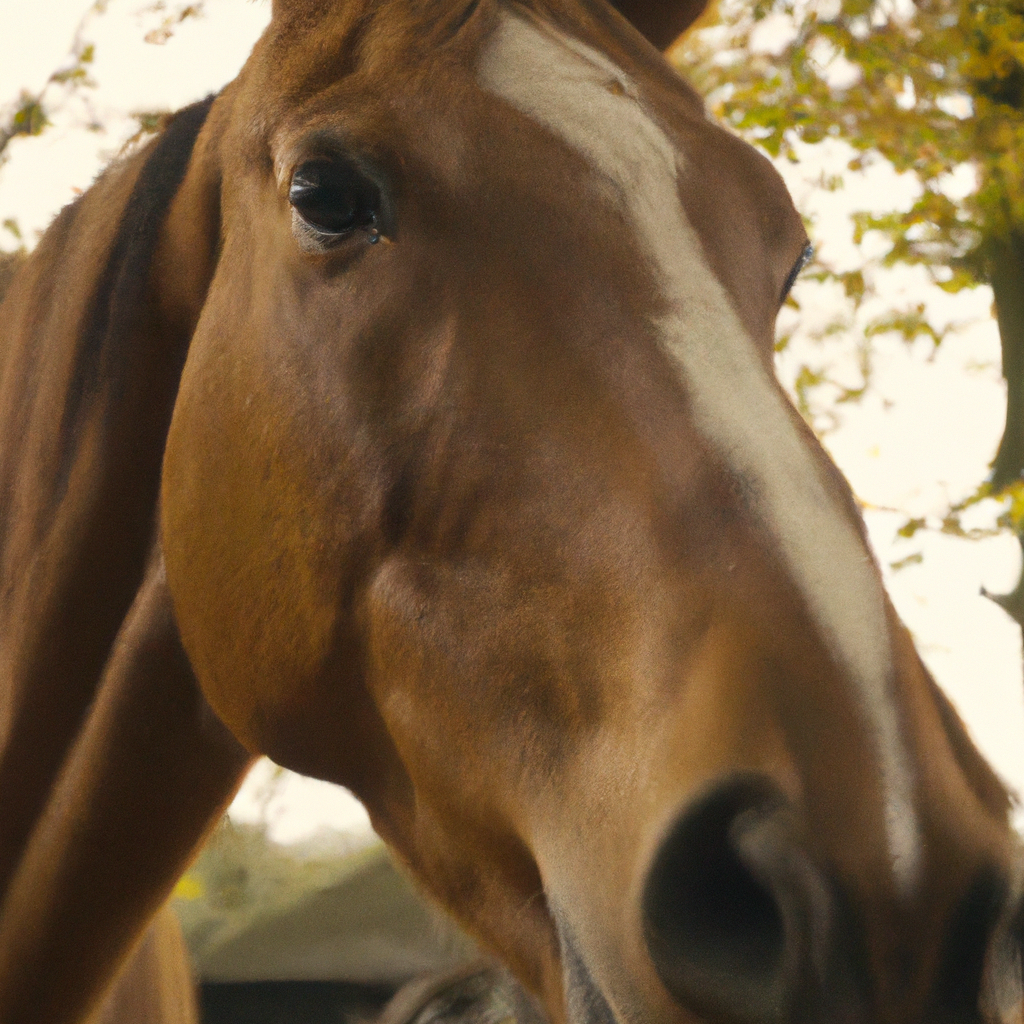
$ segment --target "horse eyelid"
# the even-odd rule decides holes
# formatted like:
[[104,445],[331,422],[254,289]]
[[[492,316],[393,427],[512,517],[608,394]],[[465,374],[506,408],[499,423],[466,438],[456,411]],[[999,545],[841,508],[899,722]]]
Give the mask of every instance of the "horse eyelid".
[[809,243],[804,249],[788,275],[781,292],[780,299],[780,304],[785,300],[799,275],[804,268],[813,258],[815,254],[815,250],[813,245]]

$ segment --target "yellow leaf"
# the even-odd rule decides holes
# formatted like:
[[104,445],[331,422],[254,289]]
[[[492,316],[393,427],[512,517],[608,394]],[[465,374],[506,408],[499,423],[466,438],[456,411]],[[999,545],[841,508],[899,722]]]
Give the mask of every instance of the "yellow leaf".
[[188,901],[193,901],[201,898],[204,893],[203,887],[200,881],[191,875],[186,874],[180,878],[173,891],[172,895],[176,898]]

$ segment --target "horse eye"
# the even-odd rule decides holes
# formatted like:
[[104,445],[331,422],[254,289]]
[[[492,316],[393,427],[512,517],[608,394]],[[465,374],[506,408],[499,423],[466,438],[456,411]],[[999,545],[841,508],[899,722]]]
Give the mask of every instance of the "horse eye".
[[289,201],[302,220],[319,233],[329,235],[343,235],[355,229],[372,227],[377,221],[381,200],[379,188],[360,171],[351,165],[335,161],[320,160],[303,163],[294,172],[289,191]]

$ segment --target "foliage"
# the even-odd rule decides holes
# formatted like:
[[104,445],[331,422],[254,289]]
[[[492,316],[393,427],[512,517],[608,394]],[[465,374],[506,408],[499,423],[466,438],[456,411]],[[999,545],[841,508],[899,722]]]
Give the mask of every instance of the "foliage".
[[[11,141],[19,136],[34,136],[40,134],[51,125],[50,104],[66,102],[69,96],[96,86],[89,73],[95,58],[95,46],[86,39],[94,19],[106,11],[108,0],[96,0],[89,7],[79,23],[68,55],[58,68],[50,74],[42,88],[37,92],[23,91],[5,123],[0,123],[0,161],[4,158],[5,152]],[[56,94],[60,94],[60,100],[56,99]]]
[[[677,53],[698,75],[718,114],[773,155],[797,159],[796,142],[812,143],[839,136],[862,154],[881,154],[899,171],[911,171],[921,184],[921,194],[910,210],[880,218],[863,217],[859,229],[883,231],[892,246],[885,260],[925,264],[948,287],[968,287],[987,278],[988,243],[1024,228],[1024,4],[1016,0],[923,0],[912,6],[893,0],[754,0],[753,4],[725,1],[719,8],[721,20],[710,39],[698,33]],[[945,193],[948,176],[965,163],[975,169],[976,187],[959,201]],[[756,33],[770,17],[776,32],[789,38],[776,53],[756,53]],[[858,169],[864,157],[857,157],[850,168]]]
[[[48,77],[41,89],[36,92],[24,90],[5,119],[0,120],[0,163],[4,160],[8,146],[18,136],[38,136],[52,125],[55,113],[67,107],[73,98],[86,100],[88,127],[93,130],[100,130],[104,127],[86,99],[87,90],[95,88],[96,83],[91,74],[96,57],[96,45],[89,39],[97,18],[107,12],[111,0],[92,0],[77,27],[67,56]],[[156,25],[144,33],[144,41],[154,45],[163,45],[172,37],[177,27],[187,20],[202,17],[205,1],[167,4],[166,0],[156,0],[138,10],[137,16],[144,21],[156,21]],[[145,111],[133,114],[139,129],[128,143],[161,128],[166,113]]]
[[365,866],[386,856],[378,841],[359,843],[341,834],[325,834],[303,845],[284,847],[269,840],[264,824],[237,824],[225,816],[209,838],[199,856],[174,888],[174,905],[194,955],[200,963],[226,941],[265,920],[281,916],[318,893],[339,884]]
[[155,45],[163,45],[172,37],[177,26],[189,19],[200,17],[203,10],[204,2],[180,4],[175,5],[168,13],[168,5],[162,0],[158,0],[145,10],[145,12],[159,15],[161,19],[158,26],[148,31],[144,37],[145,42]]

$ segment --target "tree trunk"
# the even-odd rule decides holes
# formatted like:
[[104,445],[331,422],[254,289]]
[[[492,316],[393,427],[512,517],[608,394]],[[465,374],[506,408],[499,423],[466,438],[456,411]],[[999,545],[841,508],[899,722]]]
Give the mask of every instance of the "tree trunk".
[[[991,246],[990,278],[994,294],[998,327],[1000,334],[1003,374],[1007,384],[1007,404],[1005,428],[992,467],[991,483],[996,492],[1024,476],[1024,233],[1014,231],[1008,239],[996,242]],[[1021,627],[1024,641],[1024,568],[1011,593],[1003,595],[984,593],[1002,607]],[[1018,530],[1018,538],[1024,556],[1024,528]]]
[[993,245],[990,278],[994,294],[997,319],[1001,342],[1003,375],[1007,382],[1007,407],[1005,428],[993,465],[992,484],[994,489],[1000,490],[1019,478],[1024,470],[1024,234],[1015,231],[1008,240],[1001,240]]

